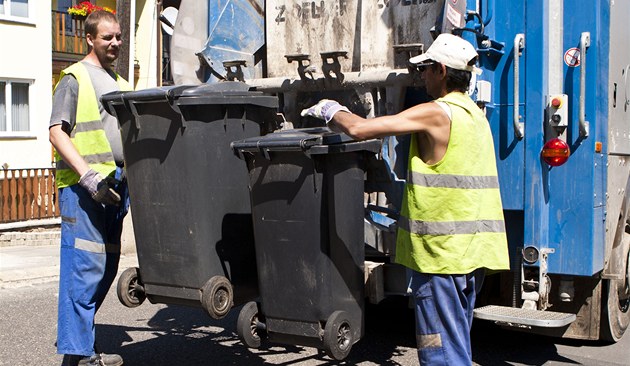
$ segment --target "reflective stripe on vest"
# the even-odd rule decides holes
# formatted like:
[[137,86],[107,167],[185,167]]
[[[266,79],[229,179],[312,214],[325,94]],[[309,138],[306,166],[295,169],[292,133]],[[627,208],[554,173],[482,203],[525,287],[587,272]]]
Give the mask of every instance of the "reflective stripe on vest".
[[[72,74],[76,79],[79,86],[76,116],[76,125],[69,135],[76,149],[90,167],[105,176],[112,174],[116,168],[110,145],[104,130],[99,109],[99,102],[96,96],[89,73],[82,63],[78,62],[61,71],[60,80],[67,74]],[[56,183],[58,188],[66,187],[77,183],[80,177],[65,162],[55,150],[56,166]],[[120,76],[116,75],[120,90],[131,90],[129,84]]]
[[509,268],[505,230],[492,137],[488,123],[483,113],[468,96],[461,93],[451,93],[439,100],[449,104],[452,114],[451,129],[447,151],[441,161],[432,165],[426,164],[420,159],[417,136],[412,136],[409,157],[409,170],[399,225],[396,254],[396,262],[423,273],[447,274],[465,274],[482,267],[496,270]]

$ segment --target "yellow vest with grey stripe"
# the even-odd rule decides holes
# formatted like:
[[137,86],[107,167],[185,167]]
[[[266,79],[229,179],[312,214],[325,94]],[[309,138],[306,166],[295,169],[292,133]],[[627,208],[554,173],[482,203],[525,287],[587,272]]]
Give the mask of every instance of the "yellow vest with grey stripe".
[[408,175],[398,229],[396,253],[396,262],[419,272],[435,274],[467,274],[478,268],[501,270],[509,269],[508,251],[492,136],[488,123],[483,113],[466,94],[453,92],[438,100],[449,104],[452,114],[451,131],[447,150],[442,160],[430,166],[422,161],[419,154],[417,136],[413,135],[410,146]]
[[[85,66],[78,62],[63,70],[60,76],[60,81],[66,74],[72,74],[77,80],[79,86],[76,116],[76,124],[70,134],[70,138],[78,152],[88,164],[90,168],[105,176],[111,175],[115,171],[116,166],[110,145],[103,127],[97,99],[90,76]],[[80,176],[66,164],[56,150],[55,155],[57,164],[56,175],[56,184],[59,189],[78,183]],[[130,84],[116,73],[117,80],[120,90],[131,90]]]

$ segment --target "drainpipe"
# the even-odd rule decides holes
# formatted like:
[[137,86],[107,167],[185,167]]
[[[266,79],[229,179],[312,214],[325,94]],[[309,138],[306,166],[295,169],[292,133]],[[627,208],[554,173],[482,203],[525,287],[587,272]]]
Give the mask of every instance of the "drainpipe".
[[130,3],[129,26],[130,41],[129,42],[129,73],[128,80],[130,85],[135,85],[135,49],[135,40],[136,8],[136,0],[131,0]]
[[155,11],[156,17],[155,21],[156,33],[156,46],[157,51],[156,58],[156,86],[162,86],[162,67],[163,69],[162,61],[162,57],[163,51],[162,46],[162,28],[161,24],[160,15],[162,12],[163,5],[162,0],[157,0],[155,6],[156,10]]

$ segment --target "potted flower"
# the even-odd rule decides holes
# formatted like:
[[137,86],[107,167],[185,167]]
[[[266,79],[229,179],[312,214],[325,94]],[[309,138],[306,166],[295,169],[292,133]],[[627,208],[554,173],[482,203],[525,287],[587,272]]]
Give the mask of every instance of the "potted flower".
[[103,10],[108,11],[115,14],[114,10],[108,7],[101,7],[93,4],[89,1],[83,1],[83,2],[68,8],[68,12],[73,18],[78,19],[84,19],[91,13],[98,10]]

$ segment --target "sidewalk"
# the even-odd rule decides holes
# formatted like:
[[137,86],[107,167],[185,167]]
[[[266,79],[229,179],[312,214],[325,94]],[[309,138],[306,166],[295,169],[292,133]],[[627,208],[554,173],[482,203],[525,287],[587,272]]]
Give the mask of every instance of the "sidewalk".
[[[0,247],[0,288],[14,288],[53,281],[57,281],[59,276],[59,244],[54,245],[42,245],[8,246]],[[138,267],[136,253],[127,253],[121,255],[121,259],[119,267],[119,272],[130,267]]]
[[[17,231],[0,231],[0,288],[13,288],[54,281],[58,281],[59,273],[60,229],[57,224],[56,226],[39,227],[35,226],[31,227],[27,230]],[[131,267],[138,267],[131,215],[127,215],[123,224],[122,245],[122,252],[119,267],[119,272]]]

